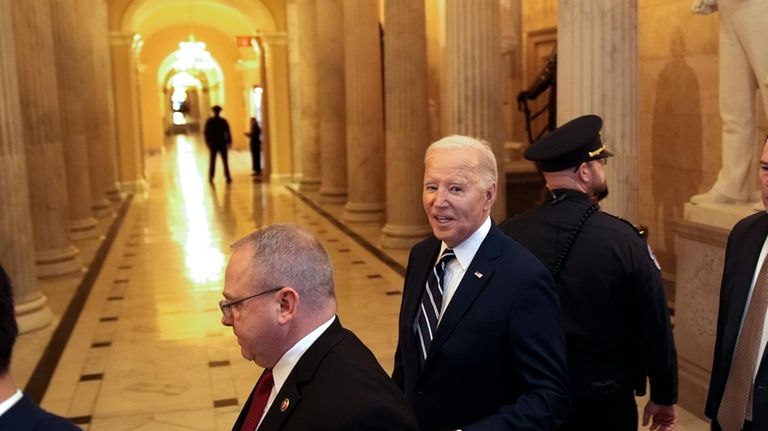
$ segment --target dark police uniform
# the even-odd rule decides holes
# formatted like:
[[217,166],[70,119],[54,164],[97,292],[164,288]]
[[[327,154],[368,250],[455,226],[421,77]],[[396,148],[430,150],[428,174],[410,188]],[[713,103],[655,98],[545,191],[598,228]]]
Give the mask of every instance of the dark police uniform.
[[[510,236],[522,244],[554,272],[563,313],[573,406],[564,430],[604,430],[617,431],[637,429],[637,413],[634,395],[644,393],[646,376],[650,380],[651,400],[660,405],[676,404],[677,398],[677,379],[676,356],[659,268],[647,245],[631,224],[614,216],[601,212],[588,195],[576,190],[559,189],[552,191],[553,200],[504,222],[501,227]],[[583,162],[612,155],[601,145],[599,132],[602,122],[596,115],[575,119],[576,125],[567,124],[536,143],[528,150],[544,145],[535,151],[526,151],[526,158],[541,162],[543,171],[556,171],[577,166]]]

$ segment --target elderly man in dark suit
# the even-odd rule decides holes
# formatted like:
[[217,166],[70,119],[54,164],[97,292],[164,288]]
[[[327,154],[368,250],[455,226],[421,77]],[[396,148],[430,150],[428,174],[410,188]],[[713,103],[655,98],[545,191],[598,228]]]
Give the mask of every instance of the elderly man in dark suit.
[[220,303],[223,324],[231,327],[238,340],[243,357],[266,369],[246,402],[233,428],[238,431],[293,430],[417,430],[415,419],[402,394],[379,365],[374,356],[354,334],[342,327],[337,316],[332,267],[329,256],[317,239],[296,225],[271,225],[249,235],[234,244],[234,253],[228,265],[225,276],[224,299]]
[[[728,239],[725,256],[725,263],[720,293],[720,301],[712,372],[705,412],[712,421],[712,429],[716,431],[764,431],[768,430],[768,338],[768,258],[768,216],[764,210],[742,220],[735,225]],[[768,140],[766,140],[759,164],[759,175],[763,204],[768,209]]]
[[18,328],[16,322],[10,281],[3,267],[0,264],[0,430],[27,431],[71,431],[81,429],[65,419],[44,411],[18,389],[9,373],[9,369],[12,350],[18,333]]
[[423,196],[423,203],[434,235],[413,247],[409,258],[399,322],[399,337],[393,379],[405,393],[415,412],[422,431],[454,429],[473,430],[553,430],[566,418],[568,405],[565,348],[558,301],[551,275],[541,263],[520,245],[503,234],[493,223],[489,215],[496,196],[497,168],[495,157],[488,145],[479,140],[462,136],[450,136],[432,144],[426,151]]

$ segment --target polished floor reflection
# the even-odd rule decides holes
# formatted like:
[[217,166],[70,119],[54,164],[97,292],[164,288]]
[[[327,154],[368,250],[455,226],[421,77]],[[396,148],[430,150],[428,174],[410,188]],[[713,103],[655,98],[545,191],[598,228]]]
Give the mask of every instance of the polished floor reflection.
[[[168,142],[164,151],[148,158],[149,191],[133,197],[122,224],[56,369],[42,403],[49,410],[74,419],[86,430],[229,430],[262,369],[243,360],[232,332],[221,325],[218,305],[230,243],[258,227],[273,222],[296,222],[320,237],[335,263],[340,320],[372,349],[385,369],[391,370],[396,338],[396,324],[406,252],[395,252],[382,257],[377,250],[359,242],[360,237],[375,245],[379,226],[369,223],[346,227],[337,221],[342,206],[325,206],[318,211],[311,194],[301,196],[290,187],[251,181],[249,174],[250,155],[246,152],[231,152],[230,160],[234,182],[226,185],[219,165],[218,176],[212,185],[207,182],[207,152],[199,137],[181,135]],[[43,343],[45,332],[21,336],[14,372],[22,387],[35,365],[29,363]],[[60,279],[43,287],[55,312],[60,316],[74,287],[70,279]],[[705,430],[708,426],[683,411],[680,431]]]

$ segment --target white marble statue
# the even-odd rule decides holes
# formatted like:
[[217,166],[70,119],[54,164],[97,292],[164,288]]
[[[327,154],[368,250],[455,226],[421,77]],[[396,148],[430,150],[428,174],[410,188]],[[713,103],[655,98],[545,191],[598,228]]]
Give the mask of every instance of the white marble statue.
[[720,11],[719,58],[719,106],[722,123],[722,166],[715,183],[709,191],[692,197],[691,201],[695,203],[716,203],[727,204],[748,202],[751,197],[752,179],[749,175],[750,167],[756,164],[756,137],[757,125],[755,92],[759,90],[764,106],[768,108],[768,29],[768,0],[695,0],[691,8],[694,13],[707,14]]

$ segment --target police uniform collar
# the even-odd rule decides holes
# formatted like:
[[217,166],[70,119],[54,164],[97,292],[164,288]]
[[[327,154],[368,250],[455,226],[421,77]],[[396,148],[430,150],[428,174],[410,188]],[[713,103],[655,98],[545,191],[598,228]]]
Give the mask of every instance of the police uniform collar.
[[591,200],[590,196],[585,193],[578,190],[561,188],[551,190],[551,192],[553,199],[549,202],[553,204],[558,203],[570,198],[576,201],[583,201],[591,204]]

